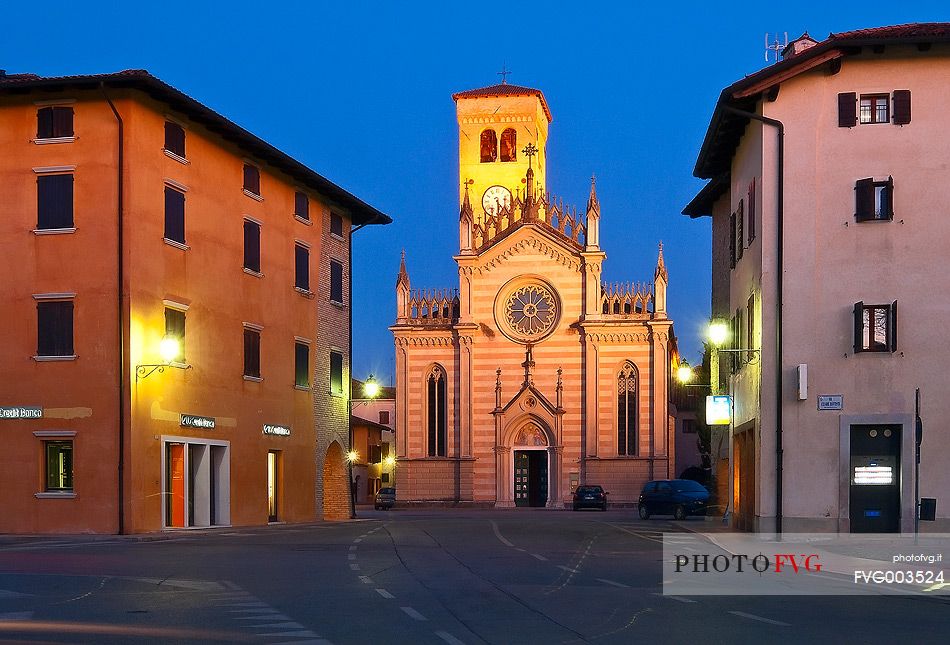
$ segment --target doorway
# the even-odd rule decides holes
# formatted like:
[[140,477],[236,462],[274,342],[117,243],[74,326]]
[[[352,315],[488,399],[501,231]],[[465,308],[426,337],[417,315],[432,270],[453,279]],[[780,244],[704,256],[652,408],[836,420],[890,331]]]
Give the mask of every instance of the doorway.
[[267,456],[267,495],[268,517],[268,522],[277,522],[279,517],[278,509],[279,489],[279,460],[280,455],[279,451],[268,451]]
[[547,504],[548,492],[548,452],[545,448],[541,450],[514,450],[514,483],[515,503],[516,507],[543,507]]
[[226,442],[212,442],[179,437],[166,437],[163,442],[162,461],[162,514],[164,527],[171,528],[199,527],[230,524],[230,482],[229,447]]
[[850,475],[849,508],[851,533],[890,533],[900,531],[901,441],[901,425],[851,425],[850,430]]
[[734,511],[733,528],[740,531],[755,531],[755,455],[754,428],[734,434],[732,463],[733,491],[733,507]]

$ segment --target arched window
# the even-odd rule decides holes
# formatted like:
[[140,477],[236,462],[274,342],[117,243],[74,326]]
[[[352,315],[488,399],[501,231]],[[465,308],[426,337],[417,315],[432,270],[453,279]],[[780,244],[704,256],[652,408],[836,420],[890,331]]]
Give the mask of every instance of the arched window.
[[628,360],[618,374],[618,403],[617,408],[618,454],[634,456],[637,452],[638,435],[637,430],[638,394],[638,383],[636,367]]
[[427,400],[427,406],[428,456],[446,456],[447,418],[446,407],[446,376],[444,370],[437,365],[432,370],[426,380]]
[[486,129],[481,133],[480,140],[480,161],[483,163],[496,161],[498,149],[497,136],[494,130]]
[[517,147],[517,134],[514,128],[507,128],[502,132],[501,139],[501,162],[512,162],[516,161]]

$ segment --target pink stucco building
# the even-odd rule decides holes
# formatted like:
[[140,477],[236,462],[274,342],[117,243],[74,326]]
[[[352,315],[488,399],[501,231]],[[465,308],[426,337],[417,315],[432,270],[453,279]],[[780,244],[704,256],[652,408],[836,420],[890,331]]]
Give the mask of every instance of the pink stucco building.
[[920,469],[920,495],[938,498],[937,522],[922,522],[921,531],[950,529],[950,471],[947,467],[950,440],[944,427],[950,412],[950,351],[942,333],[950,311],[950,260],[945,250],[950,234],[946,107],[950,99],[950,23],[904,25],[832,34],[820,43],[805,35],[789,45],[780,61],[725,88],[716,106],[695,167],[695,176],[711,180],[684,210],[685,215],[712,218],[713,316],[732,322],[732,348],[750,351],[722,354],[723,380],[734,397],[735,415],[730,429],[734,527],[751,530],[883,532],[912,531],[914,522],[915,389],[920,387],[924,428]]

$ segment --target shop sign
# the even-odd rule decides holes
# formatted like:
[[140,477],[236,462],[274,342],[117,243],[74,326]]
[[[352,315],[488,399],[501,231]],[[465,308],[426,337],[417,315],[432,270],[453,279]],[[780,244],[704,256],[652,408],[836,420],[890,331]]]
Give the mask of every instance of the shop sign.
[[817,400],[817,410],[843,410],[843,395],[818,395]]
[[291,436],[291,428],[287,426],[284,426],[272,424],[263,424],[263,434],[268,435],[287,436]]
[[206,417],[194,415],[180,414],[180,425],[183,427],[187,427],[203,429],[215,429],[215,419],[212,417]]
[[43,417],[43,408],[31,406],[0,406],[0,419],[35,419]]
[[706,397],[706,425],[728,425],[731,423],[732,401],[732,397],[728,395],[714,395]]

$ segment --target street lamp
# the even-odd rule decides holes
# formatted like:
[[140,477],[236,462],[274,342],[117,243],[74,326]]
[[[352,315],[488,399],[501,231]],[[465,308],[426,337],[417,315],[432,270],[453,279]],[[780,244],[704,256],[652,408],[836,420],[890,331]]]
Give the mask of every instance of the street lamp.
[[[353,478],[353,464],[357,462],[359,458],[359,453],[354,449],[353,424],[353,418],[352,413],[354,406],[352,395],[352,379],[351,382],[351,395],[349,401],[349,410],[350,414],[349,425],[349,451],[346,457],[347,461],[350,490],[350,515],[351,519],[355,519],[356,515],[356,487]],[[380,393],[381,389],[373,374],[370,374],[364,383],[362,388],[363,394],[366,398],[371,400],[376,398]],[[366,401],[362,401],[358,403],[366,403]]]
[[391,474],[390,485],[395,489],[395,473],[396,459],[394,455],[390,454],[385,458],[384,462],[386,466],[389,470]]
[[684,360],[679,366],[676,371],[677,380],[682,384],[686,384],[690,382],[693,377],[692,369],[686,361]]
[[371,373],[364,383],[363,388],[363,393],[366,398],[374,399],[380,394],[380,387],[375,378]]
[[173,367],[179,369],[190,369],[191,365],[182,364],[176,361],[182,356],[181,342],[179,338],[172,335],[166,334],[159,343],[159,354],[163,362],[151,364],[140,364],[136,366],[136,381],[143,380],[156,371],[160,373],[164,371],[166,367]]

